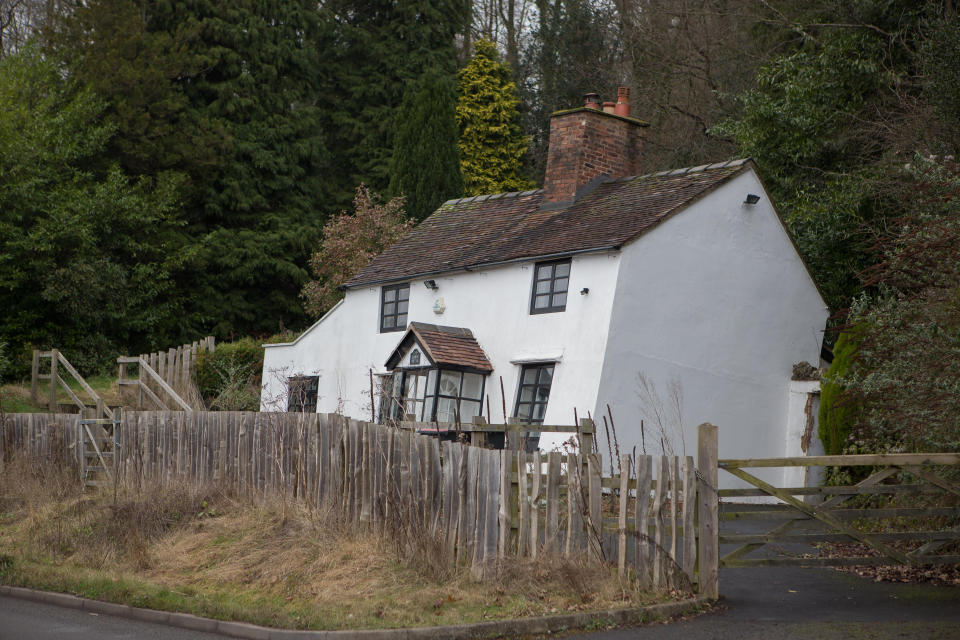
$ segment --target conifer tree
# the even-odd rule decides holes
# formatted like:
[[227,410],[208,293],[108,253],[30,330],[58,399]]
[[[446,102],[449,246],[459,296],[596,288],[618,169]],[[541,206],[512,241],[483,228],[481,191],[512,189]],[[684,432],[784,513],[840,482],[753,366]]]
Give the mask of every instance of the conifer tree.
[[307,278],[307,264],[324,218],[325,202],[323,124],[316,100],[320,89],[319,20],[316,4],[303,0],[224,3],[213,0],[191,0],[177,4],[155,0],[92,0],[69,11],[48,34],[49,50],[78,82],[91,85],[109,104],[107,116],[118,130],[100,161],[106,164],[116,159],[129,176],[157,176],[174,171],[187,177],[182,193],[184,228],[179,241],[187,258],[177,264],[174,274],[185,310],[178,330],[183,339],[211,330],[219,335],[274,332],[281,322],[291,326],[306,319],[296,295]]
[[319,104],[329,118],[329,148],[337,150],[337,162],[330,167],[329,177],[337,187],[335,201],[340,208],[346,206],[353,196],[357,185],[362,183],[379,192],[387,191],[391,181],[392,154],[397,124],[396,116],[408,86],[429,69],[452,73],[456,70],[455,38],[465,32],[469,11],[469,0],[331,0],[322,4],[321,17],[337,35],[327,40],[321,56],[329,72]]
[[472,195],[524,190],[532,187],[532,183],[522,175],[523,158],[529,146],[529,138],[522,134],[519,111],[520,104],[509,66],[500,61],[495,45],[488,40],[481,39],[476,42],[474,55],[469,64],[459,72],[457,116],[460,134],[459,146],[465,193]]
[[416,83],[411,85],[397,116],[398,125],[392,163],[391,191],[405,198],[407,212],[415,221],[428,217],[444,200],[462,195],[463,187],[457,146],[456,85],[453,75],[430,70]]

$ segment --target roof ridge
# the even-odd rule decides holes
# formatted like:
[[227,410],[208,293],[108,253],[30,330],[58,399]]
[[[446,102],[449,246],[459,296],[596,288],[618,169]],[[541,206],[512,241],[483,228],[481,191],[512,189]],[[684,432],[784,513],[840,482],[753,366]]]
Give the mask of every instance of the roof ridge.
[[720,162],[706,164],[697,166],[674,169],[618,178],[608,181],[611,182],[624,182],[653,177],[676,175],[684,175],[717,169],[737,167],[744,165],[752,159],[747,157]]
[[507,198],[520,197],[538,194],[543,192],[542,188],[518,192],[504,192],[451,199],[444,202],[440,207],[454,206],[454,205],[472,202],[482,202],[487,200]]

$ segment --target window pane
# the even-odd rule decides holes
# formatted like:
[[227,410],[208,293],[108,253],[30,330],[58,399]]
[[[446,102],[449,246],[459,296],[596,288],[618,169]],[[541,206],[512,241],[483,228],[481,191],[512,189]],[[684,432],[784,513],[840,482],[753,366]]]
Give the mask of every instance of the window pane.
[[415,389],[417,381],[417,376],[411,372],[406,375],[406,380],[405,391],[404,396],[409,398],[415,396]]
[[565,307],[566,297],[567,299],[567,293],[561,293],[553,295],[552,306],[555,307]]
[[391,328],[395,326],[395,316],[384,316],[382,323],[383,328]]
[[467,400],[462,400],[460,404],[460,421],[465,424],[471,423],[474,416],[479,416],[481,412],[481,403]]
[[427,384],[427,393],[431,395],[436,395],[436,387],[437,369],[431,369],[428,371]]
[[541,385],[545,384],[549,387],[550,382],[552,381],[552,377],[554,368],[553,365],[539,367],[539,374],[539,382]]
[[433,421],[433,410],[434,406],[435,398],[431,396],[426,398],[424,402],[424,407],[422,421]]
[[536,383],[537,379],[537,367],[525,367],[523,374],[523,379],[522,381],[524,385]]
[[551,284],[549,280],[543,281],[538,281],[536,285],[536,293],[541,294],[550,293],[551,290],[550,285]]
[[551,279],[552,277],[553,265],[542,265],[537,268],[537,273],[536,280]]
[[457,397],[459,396],[460,386],[460,372],[441,371],[439,394]]
[[397,397],[401,395],[402,383],[402,378],[403,376],[401,371],[398,371],[393,374],[391,392],[390,396]]
[[520,402],[528,402],[532,401],[533,397],[533,393],[534,387],[522,386],[520,392]]
[[397,291],[397,296],[399,300],[409,300],[409,286],[405,286]]
[[544,404],[548,401],[549,393],[549,387],[537,387],[536,397],[536,401]]
[[408,304],[409,304],[407,300],[403,300],[397,303],[397,313],[406,313],[408,309]]
[[451,398],[439,398],[437,402],[437,422],[455,422],[455,416],[456,400]]
[[555,268],[555,277],[565,277],[569,275],[570,269],[570,264],[568,261],[567,263],[557,264]]
[[536,421],[542,421],[545,413],[546,404],[533,404],[533,412],[532,419]]
[[482,396],[483,376],[472,373],[463,373],[463,388],[461,394],[463,398],[481,400]]
[[559,278],[554,281],[554,285],[553,292],[566,292],[568,289],[568,278]]
[[538,295],[535,299],[535,308],[540,309],[545,308],[549,306],[549,302],[550,296],[548,295]]
[[403,313],[396,316],[396,326],[401,327],[405,327],[407,323],[407,314]]
[[386,316],[394,315],[396,306],[394,302],[384,303],[383,310],[383,315]]
[[384,302],[390,302],[395,300],[396,296],[396,290],[392,289],[385,289],[383,293],[383,298]]
[[516,417],[522,419],[529,419],[530,415],[531,405],[526,403],[519,403],[517,407],[516,413]]

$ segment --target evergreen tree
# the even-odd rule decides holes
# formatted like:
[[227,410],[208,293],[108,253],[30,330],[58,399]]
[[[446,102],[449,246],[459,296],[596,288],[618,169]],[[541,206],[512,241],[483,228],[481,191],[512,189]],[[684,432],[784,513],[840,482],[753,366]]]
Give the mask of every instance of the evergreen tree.
[[427,73],[416,83],[411,85],[397,116],[398,124],[392,162],[391,191],[404,197],[407,212],[414,220],[421,220],[428,216],[444,201],[462,195],[463,187],[457,146],[456,95],[456,83],[452,74],[432,71]]
[[465,31],[469,13],[469,0],[435,0],[428,2],[413,0],[332,0],[323,4],[321,17],[336,36],[327,40],[322,55],[328,73],[325,84],[328,89],[320,97],[322,109],[329,117],[330,148],[336,150],[337,162],[330,168],[329,177],[336,186],[335,201],[340,208],[346,206],[352,198],[357,185],[363,183],[380,192],[389,189],[397,111],[403,100],[407,86],[429,69],[451,73],[456,69],[455,38]]
[[524,190],[532,187],[532,183],[522,175],[523,159],[529,145],[529,138],[522,134],[519,111],[519,100],[509,66],[500,61],[494,43],[482,39],[475,42],[475,53],[469,64],[459,72],[457,118],[460,132],[459,141],[462,174],[466,193],[472,195]]
[[110,105],[108,115],[119,131],[101,161],[116,157],[129,176],[157,176],[173,170],[188,176],[183,194],[186,225],[181,241],[189,258],[175,275],[186,311],[178,333],[184,338],[211,330],[223,337],[232,333],[273,332],[281,322],[294,325],[306,319],[296,295],[307,278],[308,255],[318,238],[328,191],[322,178],[326,156],[317,97],[320,87],[320,63],[316,47],[321,27],[315,4],[303,0],[223,3],[212,0],[191,0],[176,4],[161,0],[93,0],[66,14],[49,37],[51,49],[77,81],[90,83]]
[[170,274],[182,256],[167,242],[180,222],[174,205],[179,184],[166,177],[157,181],[149,179],[129,180],[117,166],[95,168],[114,134],[114,126],[103,117],[105,105],[92,91],[63,78],[57,64],[30,46],[0,61],[0,309],[0,341],[8,344],[20,376],[28,372],[30,347],[60,348],[76,366],[93,373],[113,364],[118,352],[143,350],[166,333],[181,313]]

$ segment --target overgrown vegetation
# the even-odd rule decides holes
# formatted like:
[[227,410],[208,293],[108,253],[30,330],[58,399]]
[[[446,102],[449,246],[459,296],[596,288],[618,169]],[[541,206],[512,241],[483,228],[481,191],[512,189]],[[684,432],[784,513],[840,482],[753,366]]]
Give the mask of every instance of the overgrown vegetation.
[[196,379],[198,390],[206,405],[212,409],[228,411],[257,411],[260,405],[261,375],[263,367],[264,351],[260,341],[248,337],[232,342],[218,343],[214,352],[202,352],[198,354],[196,366]]
[[362,184],[356,191],[353,214],[343,213],[329,221],[323,228],[323,239],[319,250],[311,257],[311,269],[316,279],[307,283],[301,292],[305,307],[312,316],[319,317],[335,305],[343,296],[340,286],[354,275],[374,257],[406,234],[413,226],[413,221],[406,217],[403,198],[392,198],[384,203],[379,195]]
[[[496,568],[488,580],[477,582],[461,570],[435,570],[436,540],[422,539],[397,545],[389,535],[355,530],[334,512],[311,509],[301,504],[283,509],[278,502],[242,498],[212,487],[148,486],[139,491],[121,491],[116,500],[108,493],[86,494],[80,491],[75,470],[19,460],[9,462],[0,475],[0,548],[4,549],[0,578],[3,583],[60,591],[133,605],[275,626],[321,629],[426,626],[638,605],[659,599],[624,586],[603,566],[550,557],[534,563],[509,561]],[[410,543],[423,549],[411,554]]]

